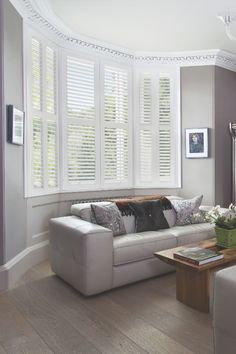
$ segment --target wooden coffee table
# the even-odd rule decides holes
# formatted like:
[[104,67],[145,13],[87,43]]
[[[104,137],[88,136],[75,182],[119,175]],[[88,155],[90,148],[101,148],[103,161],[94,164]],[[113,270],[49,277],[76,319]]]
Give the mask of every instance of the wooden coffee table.
[[[227,249],[218,248],[216,245],[216,239],[209,239],[211,240],[202,241],[198,243],[186,245],[183,246],[154,253],[154,255],[163,261],[176,268],[176,298],[181,302],[193,308],[203,312],[209,312],[209,303],[210,281],[212,273],[223,268],[236,264],[236,247]],[[196,247],[200,247],[213,249],[223,253],[224,257],[223,259],[199,266],[192,264],[176,258],[172,255],[183,248]]]

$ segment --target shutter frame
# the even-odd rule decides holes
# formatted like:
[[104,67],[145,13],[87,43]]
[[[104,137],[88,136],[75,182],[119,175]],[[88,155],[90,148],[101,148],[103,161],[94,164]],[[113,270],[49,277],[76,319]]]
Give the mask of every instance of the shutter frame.
[[[102,136],[101,147],[102,151],[101,156],[101,185],[103,189],[129,188],[132,187],[132,165],[132,153],[133,149],[132,144],[132,101],[131,72],[129,67],[112,62],[104,61],[101,66],[100,72],[101,82],[100,91],[101,89],[101,135]],[[120,147],[116,145],[114,153],[117,158],[112,159],[108,151],[106,154],[106,148],[105,144],[109,142],[109,138],[105,139],[105,132],[109,131],[113,133],[113,140],[115,136],[122,141],[122,135],[123,137],[123,143],[121,142]],[[113,108],[113,114],[108,114],[106,109],[107,97],[109,92],[113,92],[116,99]],[[116,80],[112,80],[110,73],[114,73]],[[114,148],[115,144],[110,145]],[[110,142],[112,138],[110,135]],[[123,97],[127,97],[127,100]],[[117,114],[114,113],[116,110]],[[122,113],[124,114],[122,118]]]
[[[181,175],[180,176],[181,164],[180,133],[180,116],[179,111],[180,107],[179,98],[179,68],[172,68],[160,67],[156,69],[141,67],[136,69],[135,74],[135,82],[136,86],[135,97],[135,101],[137,106],[135,134],[136,134],[135,144],[136,148],[135,167],[136,171],[135,188],[176,188],[180,187]],[[146,157],[151,150],[152,157],[148,160]],[[147,88],[148,79],[150,88]],[[147,176],[152,176],[152,178],[147,178]],[[146,91],[144,89],[146,82]],[[161,85],[162,91],[160,89]]]
[[[99,139],[98,132],[99,126],[98,117],[99,109],[98,92],[99,92],[98,83],[99,72],[98,61],[85,56],[75,54],[68,51],[64,51],[62,57],[61,69],[62,77],[62,81],[64,85],[61,92],[62,98],[62,116],[65,117],[62,123],[62,129],[65,133],[62,140],[62,150],[67,152],[63,156],[63,160],[62,164],[63,168],[63,182],[62,189],[65,191],[78,191],[97,190],[99,187],[99,148]],[[86,127],[94,129],[95,152],[94,171],[94,179],[89,181],[79,177],[80,174],[77,175],[78,178],[72,184],[72,174],[68,175],[69,159],[67,148],[69,143],[68,141],[69,125],[73,124],[82,131]],[[83,82],[86,76],[86,72],[83,74],[82,68],[90,65],[90,69],[93,67],[92,71],[90,70],[90,74],[93,72],[92,76],[87,75],[90,83],[90,90],[93,94],[93,99],[89,101],[92,102],[94,107],[93,110],[93,117],[91,120],[91,114],[87,119],[82,116],[78,117],[78,114],[71,115],[67,108],[67,96],[68,92],[67,88],[67,84],[68,72],[67,74],[68,57],[72,58],[72,60],[80,66],[79,70],[70,70],[69,80],[70,78],[70,91],[73,95],[73,88],[79,87],[76,84],[76,75],[82,72],[82,79],[80,89],[75,92],[82,97],[81,103],[86,105],[86,101],[83,100],[83,96],[87,91],[83,89],[84,85]],[[73,98],[69,101],[73,103]],[[73,77],[73,72],[75,73],[74,78]],[[75,108],[79,108],[78,104]]]
[[[37,196],[54,193],[59,191],[59,175],[58,148],[59,144],[58,129],[58,111],[57,107],[58,101],[58,55],[57,48],[48,40],[34,30],[28,29],[25,34],[27,41],[27,47],[28,53],[27,58],[26,69],[30,73],[27,75],[26,86],[27,105],[26,112],[26,138],[25,140],[29,148],[25,150],[25,170],[27,175],[27,179],[25,179],[25,192],[26,196]],[[32,50],[32,45],[35,41],[40,44],[41,52],[41,67],[40,78],[41,88],[40,86],[41,95],[40,99],[41,105],[37,107],[33,104],[32,96],[33,80],[32,69],[33,71]],[[33,144],[34,134],[33,136],[34,122],[33,117],[39,117],[41,124],[41,146],[42,160],[41,173],[43,176],[43,184],[39,185],[34,177],[35,175],[35,149]],[[51,168],[53,161],[54,167],[54,179],[55,183],[49,185],[48,162],[49,153],[48,148],[48,121],[53,121],[55,125],[54,133],[55,137],[54,138],[55,142],[53,148],[54,150],[53,155],[51,155],[50,160]],[[47,78],[51,79],[51,92],[53,92],[54,100],[54,113],[47,112],[46,106],[47,86]],[[46,57],[47,47],[53,54],[53,65],[51,64],[51,71],[47,77],[47,62]],[[52,146],[50,146],[50,150],[52,153]],[[52,160],[52,156],[55,156],[53,160]]]

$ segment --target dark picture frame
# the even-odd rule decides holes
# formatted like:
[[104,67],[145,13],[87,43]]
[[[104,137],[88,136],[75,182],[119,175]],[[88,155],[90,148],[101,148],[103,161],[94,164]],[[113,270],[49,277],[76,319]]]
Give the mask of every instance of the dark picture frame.
[[10,143],[18,145],[23,145],[24,143],[24,112],[16,108],[12,105],[8,105],[7,108],[7,141]]
[[186,158],[207,158],[208,156],[208,128],[187,128],[186,131]]

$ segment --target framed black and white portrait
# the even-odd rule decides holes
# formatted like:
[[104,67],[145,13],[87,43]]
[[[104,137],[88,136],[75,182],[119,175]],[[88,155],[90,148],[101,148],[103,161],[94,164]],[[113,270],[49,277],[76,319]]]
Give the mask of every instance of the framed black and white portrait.
[[8,142],[13,143],[11,144],[23,145],[24,141],[24,112],[21,111],[17,109],[12,105],[8,105],[7,108],[7,114],[8,118],[7,127],[7,138]]
[[186,129],[186,157],[189,158],[207,158],[208,156],[208,128],[193,128],[191,129]]

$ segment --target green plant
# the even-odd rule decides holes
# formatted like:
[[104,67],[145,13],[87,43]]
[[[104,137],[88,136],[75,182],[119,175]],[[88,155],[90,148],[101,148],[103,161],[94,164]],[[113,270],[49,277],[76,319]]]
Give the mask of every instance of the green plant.
[[221,207],[218,205],[214,207],[207,213],[205,218],[207,222],[213,223],[218,227],[225,229],[231,230],[232,229],[236,229],[236,206],[232,204],[230,204],[230,206],[224,211],[222,211]]

